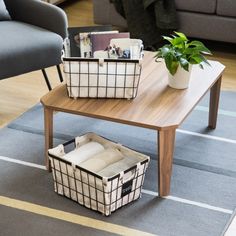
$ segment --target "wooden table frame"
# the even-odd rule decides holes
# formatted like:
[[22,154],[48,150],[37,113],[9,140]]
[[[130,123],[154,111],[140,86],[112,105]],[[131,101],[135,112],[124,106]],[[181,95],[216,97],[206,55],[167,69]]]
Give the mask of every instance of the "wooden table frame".
[[[176,129],[165,129],[167,130],[162,130],[158,132],[158,168],[158,190],[159,196],[165,196],[169,194],[170,188],[172,168],[173,157],[175,142]],[[208,127],[212,129],[216,128],[218,109],[219,100],[220,94],[220,89],[222,78],[221,76],[212,87],[210,91],[209,117],[208,123]]]
[[[53,147],[53,115],[54,111],[58,111],[101,119],[153,129],[157,131],[158,155],[158,190],[159,196],[165,196],[169,194],[170,188],[175,141],[176,130],[209,89],[210,89],[209,117],[208,126],[212,129],[216,128],[218,108],[222,75],[225,66],[217,62],[212,62],[212,67],[205,72],[199,69],[194,73],[200,76],[204,75],[206,80],[199,81],[205,83],[201,88],[199,93],[195,92],[195,87],[198,83],[194,79],[187,90],[175,90],[168,87],[165,76],[157,81],[159,85],[157,92],[160,95],[153,105],[152,95],[146,99],[148,88],[145,87],[147,79],[155,73],[154,64],[150,63],[150,59],[154,55],[151,53],[146,53],[146,70],[144,70],[142,76],[143,84],[140,84],[139,92],[137,98],[132,101],[124,101],[124,99],[82,99],[74,100],[67,97],[65,84],[56,88],[43,97],[41,101],[44,106],[45,140],[45,155],[46,167],[50,170],[47,152],[48,149]],[[148,99],[149,99],[149,103],[144,102],[144,106],[139,106],[143,113],[147,109],[147,105],[153,107],[150,113],[156,113],[146,119],[146,115],[136,111],[136,105]],[[177,118],[173,119],[168,113],[173,110],[181,113]],[[173,101],[169,99],[168,103],[162,98],[172,98],[177,98],[177,102]],[[121,111],[123,106],[126,106],[134,111],[125,110]],[[188,101],[191,97],[191,92],[193,97],[192,102]],[[163,64],[159,69],[160,73],[163,69]],[[154,73],[147,73],[149,68]],[[143,96],[143,99],[138,100],[139,96]],[[108,106],[114,111],[112,112],[107,108]],[[175,108],[172,103],[178,107],[179,108]]]

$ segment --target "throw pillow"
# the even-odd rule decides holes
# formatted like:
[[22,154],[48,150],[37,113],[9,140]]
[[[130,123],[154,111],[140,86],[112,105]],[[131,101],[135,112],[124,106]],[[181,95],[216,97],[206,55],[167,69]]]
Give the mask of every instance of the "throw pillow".
[[0,21],[7,20],[11,20],[10,14],[9,13],[5,5],[4,0],[0,0]]

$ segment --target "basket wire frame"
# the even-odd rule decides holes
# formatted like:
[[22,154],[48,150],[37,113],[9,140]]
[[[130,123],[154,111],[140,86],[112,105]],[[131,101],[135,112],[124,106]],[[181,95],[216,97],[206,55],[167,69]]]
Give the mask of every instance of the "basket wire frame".
[[102,67],[99,59],[75,58],[64,58],[64,72],[67,78],[67,88],[69,96],[75,98],[81,97],[104,98],[126,98],[128,99],[135,98],[137,95],[141,72],[142,68],[141,64],[139,60],[104,60]]
[[[148,160],[143,161],[141,164],[143,171],[138,170],[137,165],[125,171],[125,173],[129,171],[134,171],[134,177],[128,181],[132,181],[132,186],[131,191],[124,195],[121,194],[122,190],[121,178],[120,174],[110,178],[107,180],[111,183],[109,189],[103,184],[99,186],[98,182],[103,183],[103,178],[96,174],[80,167],[76,165],[76,170],[72,167],[70,163],[59,158],[53,155],[49,154],[51,163],[54,182],[55,192],[66,197],[75,201],[86,207],[102,213],[107,216],[117,209],[139,198],[141,193],[141,189],[143,185],[145,174],[146,169],[148,164]],[[124,203],[124,197],[129,197],[125,204]],[[113,200],[113,195],[116,195],[115,200]],[[99,199],[99,196],[103,198],[103,200]],[[86,188],[89,191],[85,191]],[[108,195],[109,201],[107,198]]]

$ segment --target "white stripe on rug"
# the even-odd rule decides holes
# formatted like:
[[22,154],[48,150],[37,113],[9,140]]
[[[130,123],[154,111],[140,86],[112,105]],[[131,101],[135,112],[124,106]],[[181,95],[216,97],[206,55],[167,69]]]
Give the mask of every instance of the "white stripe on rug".
[[[186,199],[181,198],[173,196],[168,196],[164,197],[161,198],[163,198],[174,201],[184,203],[190,205],[198,206],[199,207],[209,209],[211,210],[220,212],[228,214],[232,214],[233,212],[234,211],[223,208],[217,207],[207,204],[199,202],[193,201]],[[143,193],[148,194],[154,196],[158,196],[158,192],[156,192],[148,190],[143,189],[142,192]]]
[[[228,214],[232,214],[234,212],[231,210],[226,209],[218,207],[217,207],[203,203],[186,199],[181,198],[173,196],[168,196],[164,197],[161,197],[170,200],[187,204],[203,208],[220,212]],[[1,160],[18,164],[31,167],[37,168],[41,169],[46,170],[46,168],[45,166],[32,163],[28,162],[22,161],[15,159],[2,156],[0,156],[0,160]],[[143,193],[154,196],[158,196],[158,192],[142,189],[142,193]]]
[[[225,110],[221,109],[218,109],[218,114],[227,116],[236,117],[236,112],[232,111]],[[209,112],[209,107],[203,106],[197,106],[193,109],[199,111]]]
[[46,170],[46,167],[42,165],[34,164],[36,163],[27,162],[20,160],[15,159],[3,156],[0,156],[0,160],[3,160],[9,162],[15,163],[26,166],[33,167],[41,169]]
[[202,137],[203,138],[215,140],[223,142],[231,143],[236,144],[236,140],[232,139],[224,138],[216,136],[215,136],[204,134],[199,133],[185,130],[179,129],[175,130],[180,133],[186,134],[194,136]]

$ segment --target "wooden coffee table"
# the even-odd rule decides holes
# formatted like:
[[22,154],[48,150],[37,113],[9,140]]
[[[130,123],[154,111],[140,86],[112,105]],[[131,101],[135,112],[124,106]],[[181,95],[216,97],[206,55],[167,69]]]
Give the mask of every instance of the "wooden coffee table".
[[46,167],[50,169],[47,153],[48,149],[53,147],[53,112],[58,111],[106,120],[136,126],[157,130],[158,164],[158,188],[159,196],[164,196],[169,195],[172,169],[172,164],[175,142],[175,136],[176,130],[210,88],[209,119],[208,126],[213,129],[216,127],[218,107],[222,74],[225,67],[221,63],[214,61],[210,61],[211,66],[205,66],[204,71],[196,65],[193,69],[189,88],[184,90],[178,90],[168,87],[167,82],[167,74],[164,63],[156,63],[153,58],[154,53],[150,52],[146,52],[143,62],[143,68],[137,97],[133,100],[117,99],[89,99],[85,98],[76,100],[72,99],[67,96],[66,86],[62,85],[57,87],[41,98],[41,102],[44,106],[45,128],[45,147]]

